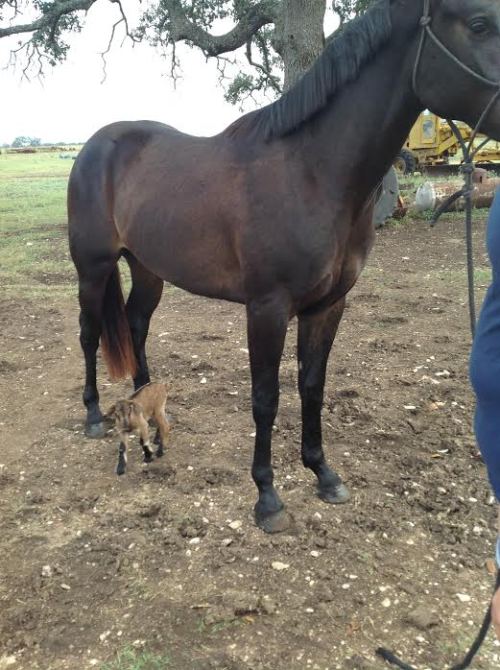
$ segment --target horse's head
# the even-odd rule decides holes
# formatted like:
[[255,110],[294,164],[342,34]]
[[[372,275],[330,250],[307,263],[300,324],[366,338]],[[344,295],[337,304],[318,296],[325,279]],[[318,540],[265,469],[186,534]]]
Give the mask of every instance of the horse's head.
[[[463,120],[473,127],[477,124],[485,110],[490,107],[481,124],[481,131],[500,141],[500,0],[412,0],[414,13],[415,5],[421,8],[421,25],[414,59],[413,88],[422,105],[442,117]],[[402,7],[407,3],[396,0],[396,6]]]

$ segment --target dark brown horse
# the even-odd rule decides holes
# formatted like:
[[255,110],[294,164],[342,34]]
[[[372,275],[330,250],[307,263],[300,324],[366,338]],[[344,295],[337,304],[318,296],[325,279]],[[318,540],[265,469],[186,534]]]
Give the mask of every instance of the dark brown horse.
[[[345,297],[362,270],[373,241],[372,212],[374,192],[421,110],[428,108],[439,115],[475,123],[496,92],[494,82],[500,81],[500,0],[380,0],[363,17],[349,24],[296,86],[275,103],[243,117],[219,135],[209,138],[191,137],[163,124],[148,121],[115,123],[98,131],[82,149],[70,177],[68,201],[70,246],[79,277],[81,341],[87,368],[83,398],[87,409],[87,434],[102,435],[102,417],[96,385],[96,353],[100,338],[110,373],[115,377],[132,374],[136,389],[149,381],[145,345],[150,319],[161,297],[164,280],[197,294],[246,304],[256,438],[252,474],[259,493],[255,514],[258,525],[267,531],[278,531],[287,525],[287,515],[272,482],[271,435],[279,398],[279,366],[289,320],[297,315],[299,384],[302,406],[302,462],[317,475],[319,495],[329,503],[344,503],[349,495],[339,476],[328,466],[322,449],[321,416],[327,359],[344,309]],[[122,255],[129,262],[133,284],[125,307],[116,263]],[[494,102],[483,125],[483,131],[500,140],[500,106]]]

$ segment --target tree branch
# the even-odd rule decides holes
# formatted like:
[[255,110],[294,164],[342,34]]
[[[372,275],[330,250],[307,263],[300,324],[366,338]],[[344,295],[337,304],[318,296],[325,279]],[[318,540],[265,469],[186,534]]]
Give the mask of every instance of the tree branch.
[[57,0],[50,6],[49,6],[39,18],[30,23],[24,24],[17,24],[3,28],[0,27],[0,38],[18,34],[38,31],[50,28],[54,34],[58,22],[61,17],[79,11],[88,11],[97,0]]
[[111,49],[115,34],[116,29],[120,24],[124,23],[124,18],[122,17],[113,24],[109,40],[106,49],[102,52],[100,54],[103,64],[102,69],[103,75],[100,83],[103,84],[107,77],[107,56]]
[[263,55],[263,64],[258,63],[253,59],[252,52],[252,41],[248,40],[246,47],[246,56],[249,64],[262,73],[265,80],[269,85],[278,95],[282,95],[282,87],[279,79],[280,78],[273,74],[273,68],[269,61],[269,54],[266,46],[263,42],[263,40],[258,40],[259,36],[257,34],[256,38],[260,43],[261,51]]
[[124,24],[125,30],[125,35],[122,41],[122,45],[128,37],[134,43],[140,41],[130,31],[127,17],[122,6],[121,0],[110,0],[113,4],[117,4],[119,7],[121,17],[113,24],[107,47],[100,55],[103,62],[102,72],[104,73],[100,83],[102,84],[105,82],[107,75],[107,56],[110,52],[114,41],[116,29],[119,25]]
[[266,25],[272,23],[276,20],[275,2],[271,0],[264,0],[250,7],[240,16],[237,24],[233,29],[222,35],[213,35],[200,26],[189,20],[179,0],[164,0],[163,4],[168,16],[169,29],[168,40],[174,42],[185,40],[200,48],[206,56],[215,57],[221,54],[233,51],[246,44],[256,32]]

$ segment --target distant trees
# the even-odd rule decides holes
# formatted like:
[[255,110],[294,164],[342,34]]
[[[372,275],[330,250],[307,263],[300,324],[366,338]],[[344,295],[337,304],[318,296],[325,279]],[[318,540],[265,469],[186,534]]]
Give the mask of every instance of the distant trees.
[[41,146],[41,139],[37,137],[23,136],[19,136],[14,139],[11,146],[14,148],[35,147]]

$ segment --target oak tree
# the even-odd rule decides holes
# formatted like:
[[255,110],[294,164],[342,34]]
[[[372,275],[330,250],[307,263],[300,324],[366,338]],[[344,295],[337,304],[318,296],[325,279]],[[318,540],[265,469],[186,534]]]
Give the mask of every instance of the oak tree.
[[293,0],[155,0],[141,12],[137,25],[132,27],[128,20],[125,0],[81,0],[0,0],[0,38],[18,36],[19,41],[11,53],[13,58],[24,58],[25,71],[34,66],[41,75],[46,64],[55,65],[65,59],[69,48],[68,39],[71,34],[82,30],[88,10],[96,3],[110,2],[116,6],[116,20],[110,27],[109,49],[120,30],[132,41],[147,41],[170,51],[174,74],[177,61],[175,47],[180,41],[201,50],[206,57],[218,59],[221,72],[228,61],[234,62],[235,54],[242,54],[238,61],[241,65],[226,86],[226,98],[235,104],[256,91],[277,95],[292,84],[311,64],[320,53],[329,37],[324,35],[325,11],[333,11],[337,16],[339,29],[350,18],[364,11],[373,0]]

